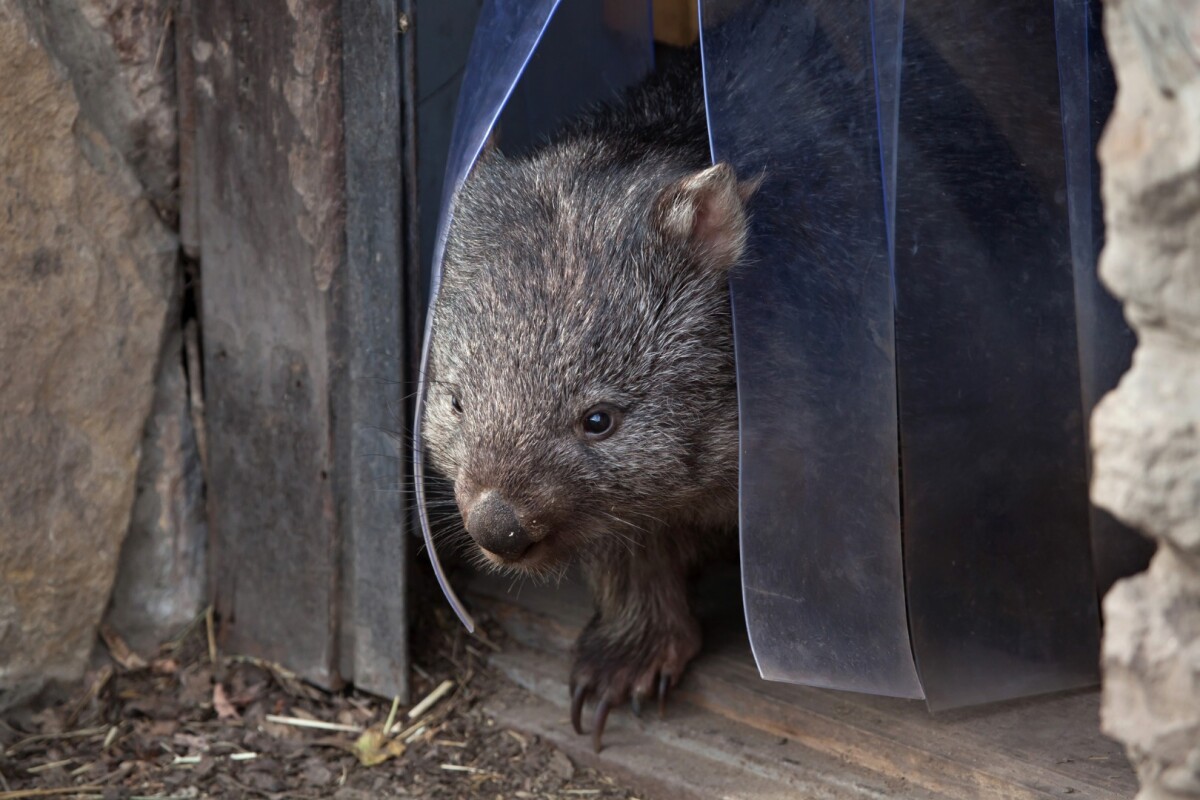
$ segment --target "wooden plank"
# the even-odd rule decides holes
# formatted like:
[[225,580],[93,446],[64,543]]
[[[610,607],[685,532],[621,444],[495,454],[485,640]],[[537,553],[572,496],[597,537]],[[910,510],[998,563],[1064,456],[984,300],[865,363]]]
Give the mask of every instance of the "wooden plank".
[[[719,653],[700,664],[680,694],[681,698],[746,724],[794,738],[815,749],[834,754],[885,775],[904,776],[929,789],[960,797],[1038,799],[1080,793],[1091,798],[1115,800],[1136,794],[1136,784],[1118,749],[1099,736],[1096,694],[1091,692],[1018,703],[1019,709],[976,711],[975,716],[957,720],[928,715],[918,703],[888,702],[887,698],[843,697],[830,692],[761,681],[751,663]],[[1033,746],[1020,747],[1012,734],[1022,733]]]
[[[678,698],[728,719],[795,741],[810,749],[895,781],[903,779],[927,792],[953,797],[1046,799],[1073,793],[1103,800],[1131,797],[1138,791],[1135,776],[1118,745],[1099,734],[1097,693],[1079,692],[932,715],[918,702],[821,690],[760,680],[749,653],[737,604],[720,602],[736,596],[736,586],[703,591],[706,652],[693,666],[678,693]],[[471,582],[472,601],[483,604],[521,644],[550,653],[565,654],[577,632],[591,612],[586,595],[573,583],[556,590],[526,585],[510,596],[506,583],[482,576]]]
[[408,700],[407,642],[408,632],[404,585],[409,540],[404,531],[405,501],[400,489],[408,483],[406,435],[410,420],[407,399],[412,363],[405,333],[409,326],[407,276],[418,268],[410,259],[406,226],[415,212],[405,197],[416,176],[406,169],[403,148],[401,17],[396,1],[342,0],[344,110],[345,114],[347,263],[334,282],[334,327],[336,346],[334,386],[335,440],[337,447],[337,496],[342,529],[345,574],[341,650],[341,672],[364,690]]
[[489,697],[486,708],[499,722],[548,739],[575,759],[625,778],[631,785],[659,797],[704,800],[715,797],[798,798],[809,800],[861,800],[865,798],[902,797],[912,800],[959,800],[963,796],[935,794],[903,778],[886,777],[861,769],[844,758],[813,750],[795,739],[785,738],[712,714],[690,704],[673,704],[663,721],[648,713],[640,720],[627,713],[613,713],[606,728],[604,749],[598,755],[593,752],[590,736],[576,736],[567,719],[567,697],[562,681],[569,665],[565,654],[551,654],[511,645],[490,661],[521,687],[542,700]]
[[196,100],[195,92],[196,80],[193,45],[195,41],[193,28],[194,22],[193,0],[179,0],[174,13],[174,37],[177,83],[179,142],[179,183],[180,211],[179,228],[180,246],[185,256],[191,259],[199,259],[199,203],[195,158]]
[[196,77],[196,171],[200,247],[204,280],[201,296],[209,436],[209,494],[216,606],[221,618],[221,645],[277,661],[326,686],[340,681],[335,667],[339,541],[330,473],[333,467],[328,329],[330,284],[343,259],[340,41],[336,0],[317,0],[299,5],[281,0],[210,0],[194,4],[193,34]]

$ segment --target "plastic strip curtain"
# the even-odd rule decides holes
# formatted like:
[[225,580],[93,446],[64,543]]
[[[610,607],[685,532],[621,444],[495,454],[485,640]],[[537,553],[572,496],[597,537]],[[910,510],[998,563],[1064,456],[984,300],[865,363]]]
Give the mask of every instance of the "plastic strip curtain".
[[[1101,5],[1099,0],[1054,0],[1060,78],[1063,138],[1068,180],[1067,198],[1071,230],[1071,252],[1076,291],[1076,322],[1079,340],[1083,406],[1088,419],[1100,397],[1113,388],[1130,365],[1136,339],[1124,319],[1120,303],[1100,284],[1097,268],[1104,232],[1096,148],[1115,95],[1115,77],[1107,57],[1101,29]],[[1103,595],[1116,580],[1143,569],[1154,551],[1153,542],[1118,522],[1105,511],[1092,507],[1091,516],[1093,558],[1099,591]]]
[[[732,280],[741,418],[742,568],[747,625],[760,670],[766,678],[926,700],[941,708],[1091,684],[1095,679],[1098,624],[1086,488],[1085,413],[1119,373],[1126,331],[1094,281],[1099,229],[1093,159],[1098,121],[1104,114],[1102,54],[1094,53],[1095,8],[1082,0],[991,2],[984,0],[701,0],[704,75],[714,159],[730,161],[743,177],[764,177],[752,204],[751,262]],[[600,3],[497,2],[485,5],[470,58],[452,144],[434,272],[434,293],[452,197],[502,114],[506,148],[534,141],[569,109],[637,79],[650,66],[647,26],[633,49],[580,47],[612,20],[596,20]],[[443,588],[468,627],[471,619],[445,582],[423,516],[427,543]],[[647,4],[628,0],[629,30],[645,24]]]
[[[464,73],[449,150],[433,264],[428,308],[432,310],[438,293],[446,234],[452,217],[454,195],[469,174],[502,117],[504,134],[500,146],[507,153],[517,151],[551,132],[554,126],[587,103],[609,97],[614,91],[639,81],[653,66],[650,12],[644,0],[609,0],[605,3],[555,0],[489,0],[481,10]],[[421,428],[426,392],[425,381],[433,314],[427,319],[414,426],[414,479],[418,513],[425,543],[439,584],[463,624],[473,632],[474,619],[449,584],[434,545],[425,498],[425,468]]]
[[[735,275],[732,285],[741,428],[741,535],[743,594],[751,642],[761,674],[770,679],[907,697],[922,697],[907,630],[901,539],[893,300],[882,156],[894,148],[895,97],[877,98],[870,4],[838,0],[791,3],[757,1],[702,3],[704,72],[714,159],[731,162],[741,176],[765,176],[752,202],[751,263]],[[900,42],[894,30],[887,45],[894,54]]]
[[[1098,623],[1089,534],[1080,368],[1081,346],[1077,338],[1072,246],[1084,232],[1071,227],[1066,197],[1094,198],[1091,187],[1066,182],[1058,62],[1072,55],[1056,48],[1054,8],[1044,2],[812,0],[804,3],[703,1],[705,75],[714,158],[732,161],[741,174],[767,176],[753,207],[753,263],[732,281],[742,432],[742,570],[747,623],[761,673],[771,679],[925,699],[937,709],[1084,685],[1095,682]],[[1061,88],[1064,107],[1087,88],[1073,77]]]
[[1090,547],[1086,439],[1081,393],[1053,5],[1039,0],[966,0],[950,5],[933,0],[909,0],[904,11],[904,50],[900,96],[895,258],[897,275],[896,324],[906,579],[911,639],[930,707],[937,709],[1085,686],[1097,682],[1099,616]]

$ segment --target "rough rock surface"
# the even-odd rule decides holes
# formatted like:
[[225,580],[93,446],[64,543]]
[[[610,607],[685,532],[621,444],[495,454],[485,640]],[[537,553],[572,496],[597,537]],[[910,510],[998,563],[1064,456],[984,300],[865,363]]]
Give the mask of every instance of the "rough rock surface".
[[177,0],[16,0],[39,41],[64,69],[73,86],[83,114],[132,168],[153,204],[164,218],[173,222],[178,214],[179,153],[173,40],[169,32]]
[[[133,649],[149,657],[159,644],[176,636],[205,607],[207,596],[207,532],[203,473],[190,405],[188,377],[184,367],[183,326],[175,326],[168,332],[158,373],[153,409],[146,425],[131,521],[121,552],[118,571],[106,620]],[[172,309],[171,321],[177,323],[178,309]]]
[[1158,550],[1148,572],[1118,583],[1105,599],[1104,684],[1103,722],[1105,731],[1124,742],[1142,780],[1141,800],[1200,798],[1200,58],[1200,3],[1187,0],[1107,0],[1105,20],[1107,41],[1120,86],[1116,106],[1101,145],[1108,240],[1101,262],[1101,277],[1121,299],[1140,340],[1131,370],[1099,406],[1093,419],[1094,469],[1093,501],[1158,541]]
[[144,187],[120,153],[82,111],[71,83],[38,43],[16,0],[0,0],[0,310],[0,560],[0,708],[52,679],[71,680],[80,677],[111,588],[120,545],[128,524],[143,428],[152,401],[155,369],[176,265],[176,240],[145,196]]

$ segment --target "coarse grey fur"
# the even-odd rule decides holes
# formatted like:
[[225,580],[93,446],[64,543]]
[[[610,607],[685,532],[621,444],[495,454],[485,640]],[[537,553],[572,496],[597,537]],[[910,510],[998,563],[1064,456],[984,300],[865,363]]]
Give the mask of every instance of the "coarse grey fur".
[[[482,563],[528,575],[559,577],[573,558],[584,565],[598,611],[577,642],[572,677],[576,729],[583,700],[596,699],[596,743],[610,706],[632,698],[635,706],[655,691],[662,697],[700,647],[700,633],[686,601],[687,572],[736,526],[738,421],[727,274],[743,255],[746,227],[744,202],[752,187],[738,184],[729,166],[711,164],[696,60],[650,80],[615,105],[592,112],[538,151],[515,160],[490,150],[458,193],[445,253],[443,280],[435,308],[423,432],[431,464],[453,484],[456,505],[474,542],[486,542],[494,512],[521,535],[512,558],[469,544]],[[619,427],[607,438],[593,441],[581,433],[580,420],[598,406],[610,410]]]

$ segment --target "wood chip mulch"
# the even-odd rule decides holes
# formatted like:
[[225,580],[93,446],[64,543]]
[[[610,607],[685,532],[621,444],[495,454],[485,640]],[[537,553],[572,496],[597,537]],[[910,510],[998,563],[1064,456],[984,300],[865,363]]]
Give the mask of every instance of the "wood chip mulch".
[[[111,800],[197,800],[204,798],[327,798],[361,800],[407,797],[434,798],[554,798],[558,800],[631,800],[635,796],[613,778],[571,762],[567,756],[540,738],[504,728],[484,713],[481,700],[494,691],[514,691],[486,667],[487,650],[504,646],[500,631],[489,625],[486,642],[464,635],[446,613],[434,613],[414,637],[415,668],[411,705],[400,705],[353,689],[326,693],[276,665],[253,659],[213,655],[205,616],[148,660],[135,655],[112,631],[105,631],[102,655],[82,687],[0,715],[0,800],[43,797]],[[408,711],[448,681],[450,686],[410,720]]]

